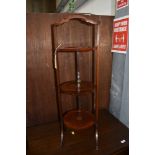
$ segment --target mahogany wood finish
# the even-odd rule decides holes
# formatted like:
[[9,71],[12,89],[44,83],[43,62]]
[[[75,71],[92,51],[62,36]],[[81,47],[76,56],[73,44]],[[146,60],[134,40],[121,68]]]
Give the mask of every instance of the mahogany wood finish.
[[[52,14],[38,13],[34,14],[28,13],[27,16],[27,80],[27,126],[31,126],[45,123],[54,121],[58,119],[57,112],[56,99],[56,95],[54,82],[53,65],[52,61],[51,30],[51,24],[55,23],[61,19],[68,16],[72,17],[73,14]],[[87,18],[91,19],[95,19],[99,20],[100,24],[99,29],[99,108],[104,108],[108,109],[109,103],[109,97],[111,78],[111,68],[112,62],[111,45],[112,27],[112,23],[113,17],[105,16],[98,16],[92,15]],[[91,35],[91,29],[86,26],[81,26],[78,21],[72,21],[69,25],[65,24],[61,31],[65,33],[65,29],[69,29],[70,33],[66,34],[60,33],[58,39],[65,38],[66,43],[70,44],[70,43],[74,44],[80,38],[83,44],[79,43],[80,46],[86,45],[90,46],[91,42],[90,33]],[[66,62],[65,56],[67,55],[63,54],[60,57],[60,67],[64,70],[60,76],[60,80],[65,79],[62,82],[66,81],[75,76],[74,68],[73,61],[74,54],[71,52],[67,57],[68,59],[66,68],[62,65]],[[83,79],[86,78],[91,79],[91,72],[85,72],[85,66],[92,67],[89,61],[93,58],[86,52],[82,52],[85,54],[79,59],[85,59],[84,63],[80,64],[81,72],[82,70]],[[76,106],[76,101],[74,104],[74,97],[69,96],[66,98],[63,94],[62,99],[65,103],[63,107],[65,111]],[[80,100],[86,108],[90,109],[91,103],[88,107],[85,103],[89,100],[91,101],[91,97],[83,97],[81,96]],[[73,39],[71,33],[74,32],[77,37]],[[68,69],[68,67],[70,71],[67,75]]]
[[77,51],[82,52],[89,52],[93,50],[96,50],[96,48],[86,47],[78,47],[80,48],[76,47],[70,47],[62,48],[62,47],[58,49],[58,52],[73,52]]
[[[99,41],[99,33],[98,29],[99,25],[97,20],[91,20],[85,16],[75,14],[70,17],[64,18],[55,24],[54,23],[51,27],[53,54],[54,52],[53,58],[55,78],[56,92],[57,98],[58,112],[60,120],[61,140],[61,144],[63,144],[64,130],[64,125],[69,128],[76,129],[74,130],[79,130],[91,127],[93,124],[95,128],[95,132],[96,148],[98,151],[98,95],[98,83],[99,77],[98,79],[99,69],[98,49]],[[58,37],[60,32],[59,31],[62,26],[63,28],[63,24],[65,23],[70,24],[68,23],[72,20],[79,20],[82,25],[88,26],[88,30],[90,27],[92,31],[91,35],[92,43],[92,47],[86,47],[89,45],[82,46],[78,44],[84,43],[80,41],[82,37],[81,35],[75,43],[76,44],[74,48],[71,43],[69,47],[65,43],[66,38],[60,42],[59,37]],[[66,83],[61,83],[60,76],[60,67],[59,63],[60,63],[59,59],[60,55],[59,52],[66,52],[66,56],[69,52],[74,52],[75,58],[72,65],[75,64],[75,74],[74,81],[70,81]],[[86,52],[84,51],[90,52],[93,61],[89,63],[91,63],[92,68],[89,67],[85,72],[92,72],[92,80],[83,82],[81,79],[81,73],[80,64],[82,60],[80,61],[81,52]],[[73,111],[73,107],[69,112],[63,114],[63,108],[62,108],[64,103],[62,99],[62,93],[64,93],[72,95],[76,95],[76,99],[77,109]],[[79,100],[80,95],[87,94],[84,92],[90,92],[93,98],[92,97],[92,102],[94,106],[92,108],[93,113],[90,112],[85,110],[80,106],[81,104]],[[74,35],[74,31],[70,34],[74,37],[73,38],[78,36]],[[69,33],[69,29],[66,29],[67,33]],[[92,70],[88,71],[86,71],[90,68]],[[56,43],[58,43],[58,46],[56,46]],[[66,74],[70,71],[68,69],[68,71]],[[63,48],[60,46],[64,46]],[[93,85],[94,87],[90,86]],[[65,59],[68,60],[68,58]],[[66,65],[65,63],[64,66]]]
[[[68,130],[66,132],[64,147],[60,148],[60,138],[59,123],[57,122],[50,123],[33,127],[28,128],[27,131],[27,138],[29,146],[27,151],[27,155],[129,155],[129,131],[127,127],[126,127],[109,113],[109,112],[104,110],[99,112],[99,130],[100,136],[99,151],[95,151],[95,146],[94,137],[91,136],[94,131],[89,129],[90,130],[83,130],[83,132],[79,132],[74,130]],[[125,143],[121,143],[122,140],[125,140]],[[74,134],[72,134],[73,132],[74,131]]]
[[94,115],[89,112],[80,110],[79,111],[75,110],[72,110],[68,112],[64,115],[64,124],[71,129],[73,129],[77,131],[78,130],[85,129],[91,127],[93,126],[91,125],[94,125],[95,120]]
[[90,16],[85,16],[82,14],[72,14],[72,16],[66,16],[60,20],[56,21],[53,25],[57,26],[68,22],[73,19],[80,19],[78,20],[83,21],[89,23],[93,25],[99,24],[99,21],[96,20],[96,21],[91,18],[88,17]]
[[77,83],[74,81],[67,81],[69,82],[65,82],[60,85],[60,90],[62,93],[71,94],[75,94],[80,95],[78,94],[84,95],[85,92],[85,94],[88,93],[93,92],[95,87],[92,83],[93,82],[85,81],[81,81],[80,91],[78,91]]

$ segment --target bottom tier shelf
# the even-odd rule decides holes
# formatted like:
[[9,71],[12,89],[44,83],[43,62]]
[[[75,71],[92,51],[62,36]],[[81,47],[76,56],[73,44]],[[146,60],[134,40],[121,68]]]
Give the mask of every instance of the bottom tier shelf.
[[68,112],[64,115],[64,125],[69,128],[76,130],[79,130],[88,128],[94,125],[95,121],[94,116],[93,114],[87,111],[81,110],[80,111],[76,110],[72,110]]

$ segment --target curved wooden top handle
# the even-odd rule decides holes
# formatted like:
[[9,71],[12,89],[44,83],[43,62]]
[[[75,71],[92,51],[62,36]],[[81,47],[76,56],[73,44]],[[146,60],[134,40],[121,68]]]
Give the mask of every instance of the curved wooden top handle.
[[56,26],[61,25],[65,23],[71,21],[69,20],[76,19],[81,21],[85,21],[83,22],[90,24],[95,25],[99,24],[99,22],[89,18],[89,17],[84,16],[77,14],[78,15],[74,15],[65,17],[59,21],[57,21],[53,24],[52,25]]

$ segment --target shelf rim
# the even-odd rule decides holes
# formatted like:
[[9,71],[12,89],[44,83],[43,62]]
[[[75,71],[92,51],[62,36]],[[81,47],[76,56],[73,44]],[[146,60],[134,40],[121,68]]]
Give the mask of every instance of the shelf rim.
[[65,94],[69,94],[74,95],[72,94],[78,95],[82,95],[90,93],[94,93],[96,86],[92,81],[83,81],[85,80],[81,81],[81,85],[88,83],[86,84],[90,85],[92,85],[88,87],[83,90],[79,90],[78,92],[78,88],[76,91],[75,88],[71,90],[68,89],[68,90],[62,87],[68,84],[70,84],[70,87],[72,85],[76,86],[76,83],[78,83],[74,80],[70,80],[72,81],[66,81],[60,84],[60,92]]
[[[81,109],[80,111],[76,109],[74,109],[67,111],[64,115],[63,117],[64,123],[65,126],[70,129],[77,130],[75,131],[87,129],[93,126],[94,124],[95,126],[95,114],[94,114],[87,110]],[[81,112],[83,115],[83,117],[85,113],[85,119],[86,119],[84,123],[84,120],[81,124],[79,121],[81,120],[76,120],[76,118],[73,118],[78,114],[75,114],[79,112]],[[72,121],[68,121],[68,118],[72,119],[70,120]]]
[[57,49],[57,52],[90,52],[98,50],[97,49],[97,47],[61,47]]

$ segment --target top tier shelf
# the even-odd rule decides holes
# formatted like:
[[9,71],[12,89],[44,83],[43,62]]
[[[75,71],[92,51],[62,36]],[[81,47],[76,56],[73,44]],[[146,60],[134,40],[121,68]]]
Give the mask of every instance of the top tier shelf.
[[59,52],[85,52],[94,51],[98,48],[96,47],[92,48],[90,47],[61,47],[56,50]]

